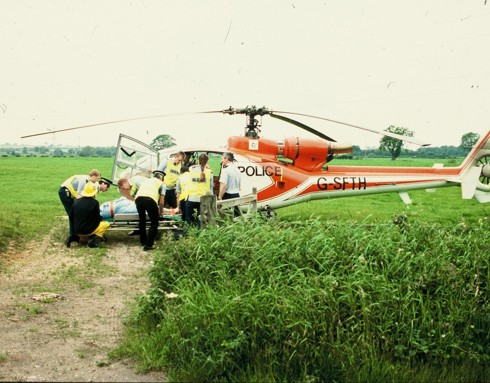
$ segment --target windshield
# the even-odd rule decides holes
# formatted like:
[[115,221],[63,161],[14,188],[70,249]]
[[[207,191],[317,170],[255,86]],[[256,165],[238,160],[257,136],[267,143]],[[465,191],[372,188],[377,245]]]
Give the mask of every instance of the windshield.
[[117,182],[121,178],[125,178],[130,179],[137,175],[150,176],[153,170],[157,169],[158,163],[158,153],[145,144],[130,137],[124,135],[120,135],[116,152],[112,175],[113,182]]

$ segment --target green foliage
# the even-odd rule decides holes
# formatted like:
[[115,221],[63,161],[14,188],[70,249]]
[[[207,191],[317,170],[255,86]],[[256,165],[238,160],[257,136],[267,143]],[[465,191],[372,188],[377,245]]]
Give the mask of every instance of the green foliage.
[[155,150],[159,150],[172,147],[176,145],[175,140],[173,137],[167,134],[163,134],[158,136],[151,142],[150,147]]
[[480,135],[478,133],[471,132],[464,134],[461,139],[461,142],[460,147],[468,151],[472,149],[478,141],[480,139]]
[[[406,158],[429,159],[431,158],[444,159],[460,157],[465,157],[469,151],[458,146],[429,146],[427,147],[420,147],[415,150],[405,149],[401,151],[399,158]],[[354,144],[351,158],[373,158],[378,159],[386,157],[391,158],[391,154],[385,150],[381,150],[378,148],[364,148],[362,149]],[[347,155],[340,155],[335,158],[349,158]]]
[[[488,381],[489,318],[488,295],[488,207],[473,201],[462,201],[459,188],[447,188],[428,194],[424,191],[410,192],[414,204],[407,207],[393,194],[318,201],[302,204],[278,211],[281,222],[254,223],[190,232],[187,238],[175,242],[167,238],[164,252],[156,253],[150,288],[141,299],[128,323],[128,336],[115,354],[137,358],[143,368],[166,368],[174,380],[292,381]],[[29,158],[1,157],[0,182],[3,186],[0,213],[0,255],[13,243],[18,247],[30,240],[40,240],[54,227],[60,240],[66,227],[65,213],[57,195],[58,187],[68,176],[98,168],[104,176],[110,174],[113,158]],[[65,277],[84,287],[84,270],[71,268]],[[89,259],[92,272],[112,272],[100,266],[100,253]],[[98,197],[101,202],[118,197],[117,189],[113,188]],[[424,160],[404,159],[404,165],[427,165]]]
[[482,204],[475,200],[461,200],[461,190],[457,188],[448,188],[446,189],[439,189],[432,193],[422,190],[408,192],[412,201],[412,205],[405,205],[397,193],[389,193],[372,196],[360,196],[311,202],[287,207],[278,211],[281,219],[290,221],[303,220],[314,218],[325,220],[351,220],[373,224],[379,224],[391,220],[392,216],[405,215],[410,219],[419,222],[436,222],[442,226],[450,226],[462,224],[473,226],[489,220],[490,214],[490,205]]
[[[380,142],[380,150],[387,150],[391,155],[391,159],[394,160],[400,156],[404,143],[402,140],[387,136],[383,136]],[[413,132],[406,128],[400,127],[396,127],[391,124],[385,131],[396,134],[409,137],[413,137]]]
[[115,153],[115,147],[98,147],[86,146],[82,148],[74,147],[56,147],[52,145],[48,147],[44,146],[28,147],[24,147],[21,149],[17,147],[9,147],[3,144],[0,148],[0,155],[4,157],[12,156],[19,157],[94,157],[114,157]]
[[93,147],[89,146],[84,146],[86,147],[81,148],[78,154],[79,154],[80,157],[93,157],[95,154],[95,150]]
[[[157,253],[150,274],[151,286],[136,308],[126,340],[116,354],[136,357],[145,368],[165,368],[173,381],[408,381],[411,374],[426,365],[439,366],[469,363],[480,368],[490,362],[490,312],[488,284],[490,244],[480,240],[486,234],[487,222],[473,229],[463,225],[448,228],[411,222],[405,217],[397,217],[392,222],[381,225],[362,225],[347,221],[254,222],[207,229],[176,242],[168,242],[164,252]],[[437,371],[430,378],[440,378]]]

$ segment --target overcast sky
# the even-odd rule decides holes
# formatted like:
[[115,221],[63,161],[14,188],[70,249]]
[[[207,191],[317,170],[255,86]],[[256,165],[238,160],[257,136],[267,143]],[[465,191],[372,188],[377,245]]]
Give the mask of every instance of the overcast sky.
[[[0,0],[0,143],[114,146],[120,132],[150,143],[158,134],[170,134],[182,147],[198,144],[223,145],[229,135],[242,135],[245,116],[184,114],[253,105],[323,117],[381,130],[393,125],[407,128],[415,132],[415,137],[433,145],[459,145],[461,136],[469,131],[482,134],[490,128],[490,5],[484,0],[392,0],[324,1],[302,0],[193,1],[137,0],[98,1]],[[326,133],[337,140],[364,146],[376,145],[381,136],[317,120],[289,116]],[[310,136],[306,132],[266,116],[262,121],[262,136],[281,139],[287,136]],[[128,122],[22,139],[23,135],[98,123],[164,114],[180,114],[170,117]]]

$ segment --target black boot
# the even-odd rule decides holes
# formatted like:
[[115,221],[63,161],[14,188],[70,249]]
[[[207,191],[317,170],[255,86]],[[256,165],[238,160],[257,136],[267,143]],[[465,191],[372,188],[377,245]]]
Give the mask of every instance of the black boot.
[[91,248],[95,248],[99,247],[100,243],[102,242],[102,238],[96,235],[91,235],[89,238],[87,245],[87,246]]
[[64,243],[67,248],[70,248],[72,242],[79,242],[79,238],[77,236],[73,236],[69,235],[65,240]]

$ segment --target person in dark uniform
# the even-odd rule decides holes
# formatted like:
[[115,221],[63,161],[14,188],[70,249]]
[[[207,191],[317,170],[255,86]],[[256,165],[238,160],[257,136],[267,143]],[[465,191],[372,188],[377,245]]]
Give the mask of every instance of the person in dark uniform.
[[88,247],[99,247],[100,243],[104,240],[104,236],[106,231],[110,225],[108,222],[102,220],[100,213],[100,205],[96,198],[98,190],[98,185],[92,182],[88,182],[81,193],[81,197],[74,202],[69,214],[70,225],[73,229],[73,234],[70,235],[65,242],[66,247],[70,247],[72,242],[79,242],[80,236],[88,236]]
[[[68,216],[76,199],[81,198],[81,193],[88,182],[91,182],[97,186],[97,190],[104,192],[108,190],[112,182],[106,178],[101,178],[101,173],[96,169],[92,169],[88,175],[74,175],[63,182],[59,189],[58,194]],[[71,222],[69,225],[69,237],[76,238]]]
[[[143,181],[140,185],[135,197],[135,202],[139,217],[139,227],[140,243],[144,246],[142,250],[146,251],[154,249],[153,245],[158,232],[159,218],[163,213],[165,198],[166,187],[164,181],[165,173],[159,170],[155,170],[153,173],[154,177]],[[147,213],[150,220],[150,227],[147,234],[146,227],[146,215]]]
[[102,192],[106,192],[110,187],[113,183],[112,181],[104,177],[101,177],[99,181],[98,180],[99,186],[98,191]]

